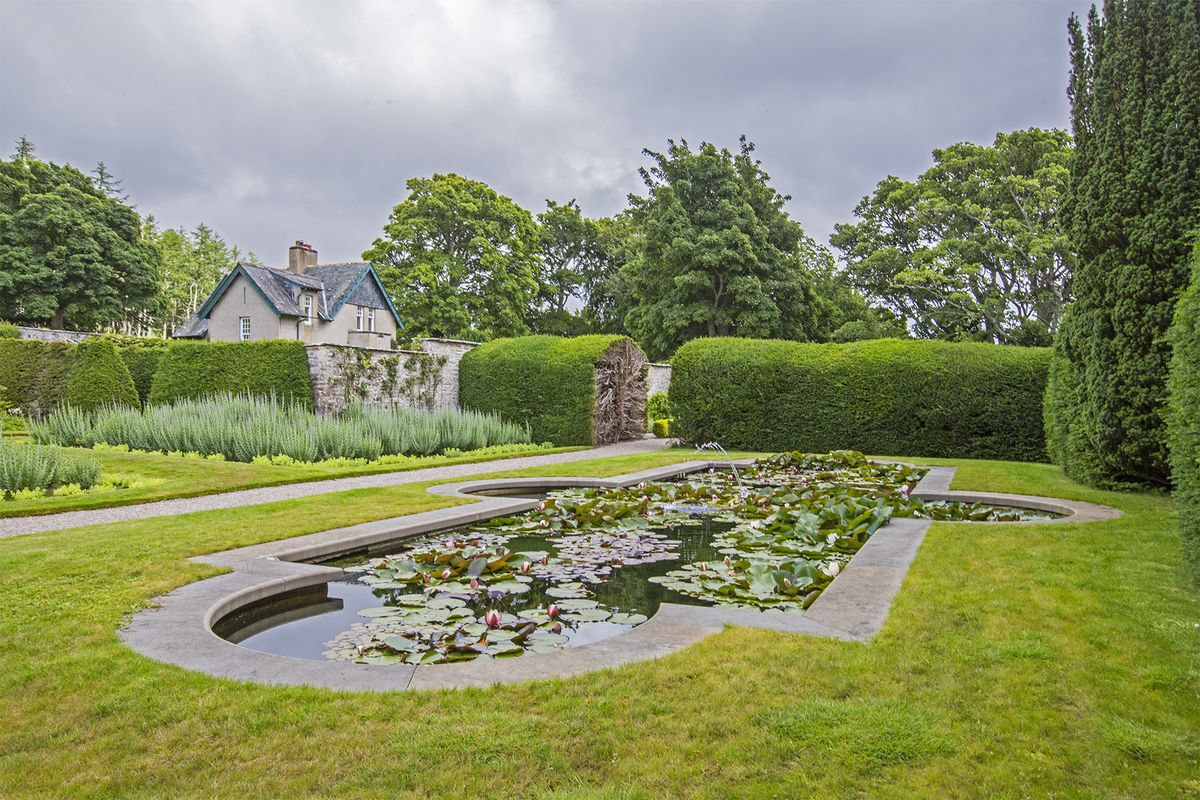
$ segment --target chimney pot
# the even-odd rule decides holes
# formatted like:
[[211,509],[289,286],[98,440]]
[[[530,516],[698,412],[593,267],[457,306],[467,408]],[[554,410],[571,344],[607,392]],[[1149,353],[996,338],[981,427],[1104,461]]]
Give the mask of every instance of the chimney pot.
[[301,240],[296,240],[295,245],[289,248],[288,270],[301,275],[307,267],[317,266],[317,251]]

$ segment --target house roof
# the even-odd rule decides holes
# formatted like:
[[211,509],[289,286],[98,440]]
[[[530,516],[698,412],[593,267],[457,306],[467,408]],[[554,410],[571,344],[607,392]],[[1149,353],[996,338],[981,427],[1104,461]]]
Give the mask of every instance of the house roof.
[[247,262],[239,262],[193,315],[186,320],[174,334],[175,338],[203,338],[207,332],[207,321],[212,310],[239,274],[243,276],[278,316],[306,317],[299,303],[301,293],[307,289],[317,292],[315,314],[320,319],[330,322],[357,287],[366,279],[374,280],[399,328],[403,325],[371,264],[367,262],[350,262],[312,266],[305,269],[302,273],[270,268]]

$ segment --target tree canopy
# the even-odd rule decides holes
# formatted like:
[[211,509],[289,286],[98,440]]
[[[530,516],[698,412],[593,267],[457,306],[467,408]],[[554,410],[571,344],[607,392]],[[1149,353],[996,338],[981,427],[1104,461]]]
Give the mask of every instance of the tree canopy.
[[409,333],[436,336],[464,336],[480,330],[500,337],[528,332],[528,318],[539,288],[536,276],[540,246],[537,227],[530,213],[483,183],[451,174],[408,180],[409,197],[394,208],[381,236],[362,256],[377,266],[380,277]]
[[115,184],[106,172],[104,189],[73,167],[36,160],[32,145],[23,138],[11,160],[0,160],[0,265],[0,318],[30,324],[91,331],[104,324],[119,322],[152,307],[158,288],[159,251],[142,239],[140,220],[134,209],[107,193]]
[[146,327],[167,337],[197,309],[238,260],[237,248],[231,248],[217,232],[202,222],[190,233],[183,228],[159,230],[152,215],[148,216],[143,223],[143,237],[155,246],[161,257],[160,284],[156,305],[148,317]]
[[990,147],[964,143],[933,151],[934,165],[912,182],[888,176],[854,209],[860,223],[837,225],[830,242],[842,252],[852,284],[873,302],[901,317],[920,337],[990,341],[1010,344],[1049,345],[1061,308],[1069,297],[1074,254],[1059,218],[1061,198],[1068,179],[1072,143],[1066,131],[1031,129],[998,135]]
[[669,140],[666,153],[643,150],[655,164],[640,171],[649,193],[646,197],[630,195],[632,217],[640,228],[640,253],[625,267],[635,304],[626,317],[626,326],[651,357],[663,358],[684,342],[700,336],[730,336],[808,339],[816,323],[811,286],[800,259],[803,231],[782,209],[787,199],[769,185],[769,177],[752,155],[755,146],[742,137],[739,154],[703,141],[695,153],[685,140]]

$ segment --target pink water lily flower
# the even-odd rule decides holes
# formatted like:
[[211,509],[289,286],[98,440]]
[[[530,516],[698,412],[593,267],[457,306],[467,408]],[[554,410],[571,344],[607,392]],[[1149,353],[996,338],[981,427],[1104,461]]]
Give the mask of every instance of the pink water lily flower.
[[563,630],[563,626],[561,622],[556,622],[550,629],[551,632],[558,634]]
[[531,562],[526,561],[521,563],[520,568],[520,572],[523,574],[528,574],[531,568]]
[[453,577],[453,573],[451,569],[447,568],[441,574],[441,580],[448,580]]
[[469,585],[471,589],[479,589],[479,584],[478,579],[473,576],[470,580]]
[[549,556],[548,554],[544,554],[541,559],[541,564],[544,565],[548,565],[549,561]]
[[501,624],[502,618],[501,614],[498,610],[492,609],[485,612],[484,617],[484,622],[490,628],[498,628]]
[[557,604],[553,604],[548,605],[547,611],[547,615],[551,620],[559,616],[560,610]]

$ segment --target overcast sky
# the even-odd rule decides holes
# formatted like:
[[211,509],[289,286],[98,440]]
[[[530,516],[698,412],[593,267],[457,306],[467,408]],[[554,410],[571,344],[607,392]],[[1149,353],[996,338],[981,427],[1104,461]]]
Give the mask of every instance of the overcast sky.
[[990,143],[997,131],[1068,126],[1066,20],[1090,4],[1057,0],[894,0],[870,2],[666,2],[418,0],[242,2],[0,0],[0,150],[7,159],[20,135],[33,141],[41,158],[90,170],[102,160],[143,215],[152,213],[163,227],[211,225],[228,241],[273,266],[286,265],[286,248],[297,238],[313,244],[323,262],[356,260],[377,236],[410,177],[452,172],[482,181],[536,214],[547,200],[577,199],[587,217],[608,216],[625,208],[629,192],[641,192],[642,147],[661,151],[671,137],[735,148],[745,132],[779,192],[793,196],[787,211],[823,243],[836,222],[851,221],[854,205],[889,173],[911,179],[931,165],[930,150],[960,141]]

